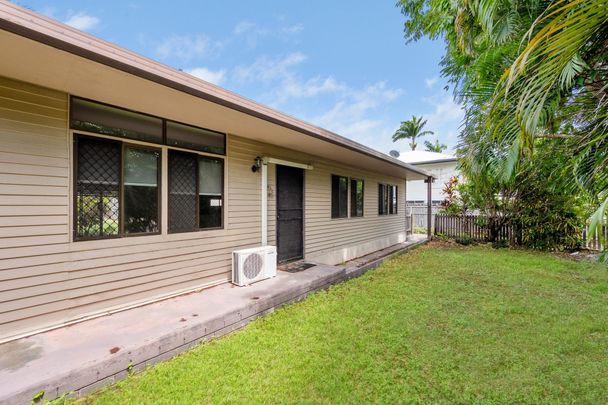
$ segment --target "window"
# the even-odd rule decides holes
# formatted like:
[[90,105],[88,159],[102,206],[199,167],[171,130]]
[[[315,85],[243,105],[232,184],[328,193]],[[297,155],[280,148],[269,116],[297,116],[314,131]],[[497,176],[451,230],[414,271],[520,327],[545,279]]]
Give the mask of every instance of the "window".
[[168,120],[166,126],[167,136],[167,144],[171,146],[176,146],[189,149],[218,154],[225,154],[225,135],[220,133],[191,126],[177,123]]
[[378,191],[378,214],[381,215],[387,215],[388,213],[388,186],[384,184],[379,184]]
[[139,113],[132,112],[127,110],[109,106],[73,97],[71,101],[71,107],[70,120],[71,128],[91,132],[156,143],[163,143],[163,126],[162,119]]
[[396,185],[379,184],[378,195],[378,214],[381,215],[393,214],[397,214],[398,198],[398,189]]
[[223,160],[201,156],[191,153],[169,150],[169,232],[184,232],[202,229],[221,228],[223,215]]
[[160,199],[159,176],[160,150],[130,145],[117,141],[79,136],[75,136],[75,149],[75,240],[118,237],[133,234],[159,233],[159,215]]
[[331,179],[332,181],[331,212],[332,218],[343,218],[348,216],[347,209],[348,182],[348,178],[340,176],[332,175]]
[[124,232],[127,234],[150,233],[158,232],[159,192],[159,172],[160,150],[125,145],[123,151],[124,157],[123,170]]
[[390,185],[389,188],[389,214],[397,214],[398,196],[398,190],[396,185]]
[[70,125],[72,129],[160,144],[165,144],[182,148],[218,154],[225,154],[225,134],[210,130],[187,125],[148,115],[75,97],[71,97]]
[[198,177],[199,181],[198,195],[199,205],[199,228],[222,228],[222,223],[223,167],[223,161],[218,159],[199,157],[198,161],[199,165],[198,167],[199,171]]
[[364,184],[363,180],[351,179],[351,185],[350,183],[351,191],[351,217],[362,217],[364,214]]

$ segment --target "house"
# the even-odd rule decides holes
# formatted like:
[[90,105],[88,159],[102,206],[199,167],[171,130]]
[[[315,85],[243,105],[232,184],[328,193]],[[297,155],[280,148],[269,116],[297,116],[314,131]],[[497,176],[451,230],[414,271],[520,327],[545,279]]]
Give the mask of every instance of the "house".
[[405,195],[407,181],[429,178],[428,172],[275,110],[10,3],[0,2],[0,230],[0,342],[28,334],[231,281],[231,251],[263,245],[277,245],[279,261],[305,260],[334,265],[406,240]]
[[[432,195],[431,202],[433,207],[438,207],[445,198],[443,191],[444,185],[454,176],[461,177],[457,168],[458,160],[455,156],[435,152],[414,150],[400,153],[399,159],[418,168],[422,169],[432,174],[435,179],[431,188]],[[411,207],[427,206],[427,186],[423,180],[408,182],[407,205]]]

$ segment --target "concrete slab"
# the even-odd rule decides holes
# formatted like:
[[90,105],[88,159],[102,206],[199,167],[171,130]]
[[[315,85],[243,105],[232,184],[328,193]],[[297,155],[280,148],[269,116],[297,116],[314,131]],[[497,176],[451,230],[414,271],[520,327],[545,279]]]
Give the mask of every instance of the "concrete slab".
[[200,343],[223,335],[244,326],[252,320],[288,303],[302,299],[313,292],[356,276],[380,264],[383,260],[421,243],[427,239],[414,235],[410,240],[340,266],[318,265],[298,273],[279,272],[277,277],[246,287],[238,287],[226,284],[101,317],[0,345],[0,404],[28,404],[36,393],[44,391],[44,400],[51,400],[67,393],[78,396],[87,394],[126,377],[129,372],[137,372],[154,363],[168,359]]

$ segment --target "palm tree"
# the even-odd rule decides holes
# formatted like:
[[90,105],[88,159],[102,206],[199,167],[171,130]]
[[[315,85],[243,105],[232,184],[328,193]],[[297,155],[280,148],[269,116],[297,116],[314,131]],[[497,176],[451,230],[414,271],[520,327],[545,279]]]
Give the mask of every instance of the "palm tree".
[[424,146],[425,144],[426,151],[440,153],[441,153],[448,148],[445,144],[441,144],[437,138],[434,143],[427,140],[424,141]]
[[533,23],[524,37],[524,47],[510,67],[503,75],[496,89],[488,118],[489,128],[495,139],[511,141],[514,146],[513,150],[522,153],[533,148],[535,140],[541,138],[559,138],[572,144],[572,185],[594,196],[599,207],[592,217],[590,235],[594,232],[608,213],[608,106],[608,65],[606,61],[606,51],[608,32],[608,0],[558,0],[550,3],[545,11]]
[[[608,46],[608,0],[507,1],[503,0],[401,0],[402,11],[406,17],[405,30],[407,42],[417,41],[425,35],[433,39],[443,37],[449,46],[442,62],[442,73],[449,78],[457,99],[466,108],[459,149],[473,169],[487,169],[502,182],[516,177],[520,163],[534,156],[536,147],[549,141],[569,145],[570,156],[563,166],[567,177],[553,184],[591,197],[597,209],[591,219],[591,235],[608,213],[608,65],[606,57]],[[479,160],[480,150],[492,148],[487,160]]]
[[424,130],[423,129],[427,122],[427,120],[422,120],[422,117],[412,116],[411,120],[401,122],[399,129],[395,133],[392,138],[394,143],[395,142],[402,139],[410,139],[409,145],[412,151],[416,149],[417,146],[416,139],[417,138],[428,135],[433,135],[434,133],[432,131]]

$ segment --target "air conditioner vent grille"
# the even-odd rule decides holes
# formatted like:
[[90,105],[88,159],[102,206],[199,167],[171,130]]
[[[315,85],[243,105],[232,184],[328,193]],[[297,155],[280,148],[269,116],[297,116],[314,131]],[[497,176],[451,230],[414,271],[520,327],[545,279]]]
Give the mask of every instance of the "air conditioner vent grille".
[[259,275],[263,268],[263,259],[260,254],[254,253],[248,256],[244,262],[243,267],[243,272],[245,276],[249,279],[254,279]]

